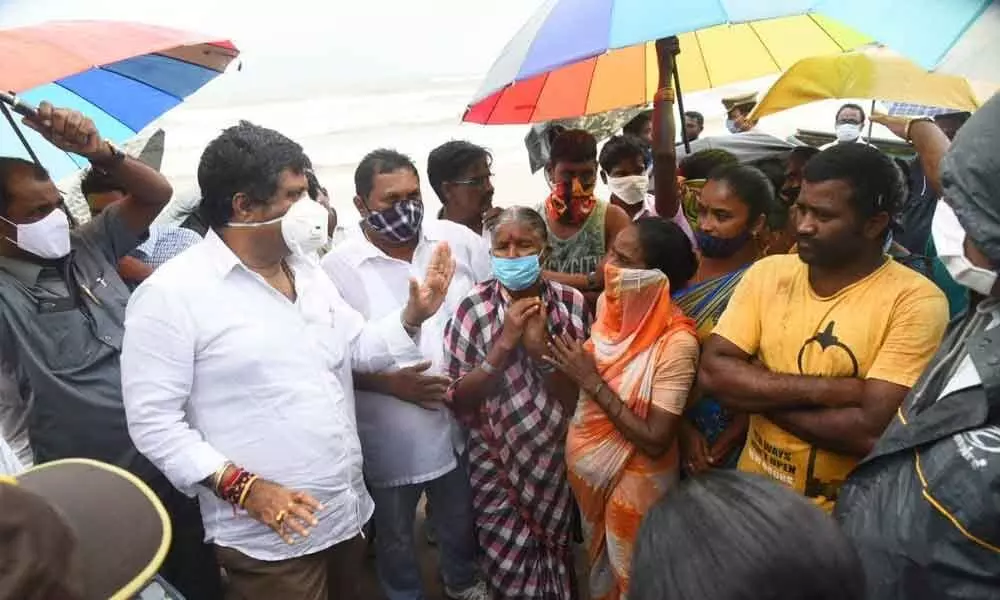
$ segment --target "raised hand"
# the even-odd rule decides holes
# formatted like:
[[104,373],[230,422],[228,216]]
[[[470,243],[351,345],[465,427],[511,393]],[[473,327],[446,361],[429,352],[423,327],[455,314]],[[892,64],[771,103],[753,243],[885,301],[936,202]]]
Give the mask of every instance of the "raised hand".
[[415,327],[419,326],[437,312],[445,300],[456,267],[448,242],[441,242],[434,250],[422,284],[414,279],[410,279],[409,300],[403,312],[403,317],[406,324]]
[[25,117],[22,121],[26,126],[36,131],[59,149],[77,154],[91,160],[109,157],[111,153],[98,132],[93,121],[77,111],[55,107],[48,102],[43,101],[39,106],[37,119]]
[[308,493],[291,490],[280,485],[263,479],[257,479],[253,484],[244,503],[244,507],[253,518],[273,529],[287,544],[295,543],[293,533],[306,538],[312,528],[319,523],[314,513],[322,509],[322,505]]
[[525,322],[522,338],[522,343],[531,358],[540,362],[545,362],[545,357],[549,352],[549,347],[550,339],[547,324],[547,315],[543,303],[540,302],[538,311],[533,313]]
[[514,301],[506,310],[501,334],[498,343],[508,351],[513,351],[521,341],[528,321],[542,310],[541,300],[537,297],[529,297]]

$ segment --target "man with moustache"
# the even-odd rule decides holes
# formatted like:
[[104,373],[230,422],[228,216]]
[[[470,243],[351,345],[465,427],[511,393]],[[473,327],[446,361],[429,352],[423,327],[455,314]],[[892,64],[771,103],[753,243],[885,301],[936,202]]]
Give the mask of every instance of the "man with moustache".
[[801,191],[795,203],[798,255],[769,256],[750,267],[738,284],[725,312],[704,347],[699,377],[702,387],[729,409],[751,413],[749,433],[739,461],[739,469],[768,476],[831,511],[846,475],[872,448],[939,344],[947,319],[947,302],[931,281],[886,256],[883,249],[892,219],[903,193],[901,178],[890,158],[863,144],[842,144],[819,153],[806,164]]
[[[438,218],[455,222],[487,238],[493,221],[499,215],[500,209],[492,204],[495,189],[492,183],[493,174],[491,170],[492,156],[485,148],[463,140],[455,140],[444,143],[430,152],[427,163],[427,176],[430,184],[442,205]],[[484,247],[484,252],[488,252],[488,247]]]
[[[988,599],[1000,595],[1000,564],[997,545],[1000,517],[997,493],[1000,488],[1000,419],[996,410],[999,347],[995,331],[1000,319],[1000,100],[996,95],[971,118],[939,164],[930,164],[941,173],[943,200],[936,203],[931,235],[945,268],[970,296],[970,309],[951,325],[940,348],[873,451],[851,475],[843,489],[836,516],[856,548],[865,567],[868,597],[889,600],[929,600],[941,598]],[[933,142],[933,136],[947,136],[928,120],[911,123],[909,133],[918,148],[947,147]]]

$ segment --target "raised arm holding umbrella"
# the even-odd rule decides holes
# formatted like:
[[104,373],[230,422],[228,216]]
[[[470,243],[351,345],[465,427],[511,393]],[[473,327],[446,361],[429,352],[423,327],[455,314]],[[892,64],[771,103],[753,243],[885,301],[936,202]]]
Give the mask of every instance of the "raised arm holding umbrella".
[[[4,389],[14,391],[0,396],[0,426],[25,463],[42,463],[68,457],[85,457],[115,464],[143,480],[161,499],[173,523],[173,539],[161,572],[188,600],[220,598],[219,570],[205,540],[197,504],[176,489],[134,446],[128,431],[122,397],[120,358],[129,290],[116,272],[116,263],[141,243],[151,222],[173,194],[170,184],[153,169],[119,151],[109,140],[121,142],[219,74],[238,52],[229,42],[211,42],[200,36],[155,26],[91,21],[47,24],[0,31],[1,89],[23,93],[28,102],[57,99],[60,109],[41,101],[36,113],[24,105],[20,112],[29,115],[19,124],[7,109],[0,123],[0,300],[0,360]],[[71,229],[62,196],[50,174],[66,174],[88,164],[112,177],[130,195],[84,225]]]

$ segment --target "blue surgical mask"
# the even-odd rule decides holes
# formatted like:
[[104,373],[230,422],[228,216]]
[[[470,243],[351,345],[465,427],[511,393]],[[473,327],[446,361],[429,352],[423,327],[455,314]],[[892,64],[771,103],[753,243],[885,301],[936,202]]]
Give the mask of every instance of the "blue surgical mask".
[[520,291],[528,288],[538,281],[542,271],[538,254],[513,258],[491,256],[493,273],[499,282],[507,289],[513,291]]
[[752,236],[749,230],[744,230],[739,236],[732,238],[722,238],[708,234],[699,229],[695,231],[696,242],[701,253],[705,258],[720,259],[729,258],[745,246]]
[[736,126],[736,121],[730,119],[726,119],[726,127],[729,131],[729,133],[740,133],[740,128]]

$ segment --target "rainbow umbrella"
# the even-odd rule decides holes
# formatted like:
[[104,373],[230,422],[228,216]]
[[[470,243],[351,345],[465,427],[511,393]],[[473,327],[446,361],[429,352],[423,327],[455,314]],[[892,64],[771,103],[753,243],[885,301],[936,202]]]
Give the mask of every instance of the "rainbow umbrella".
[[[78,110],[93,120],[103,137],[117,143],[122,143],[223,72],[239,52],[231,42],[194,33],[144,24],[106,21],[73,21],[69,22],[50,22],[33,26],[0,30],[0,89],[17,93],[22,100],[35,105],[45,99],[57,106]],[[21,125],[17,116],[7,111],[0,119],[0,155],[31,158],[32,151],[56,180],[87,165],[87,160],[55,148],[35,132]]]
[[719,2],[680,0],[547,0],[506,46],[465,113],[464,121],[488,124],[526,123],[573,117],[652,102],[659,78],[654,40],[678,36],[681,51],[676,60],[680,88],[685,91],[701,90],[781,72],[802,58],[850,51],[878,39],[928,69],[936,65],[990,4],[992,0],[911,0],[902,8],[898,2],[886,0],[734,0]]

